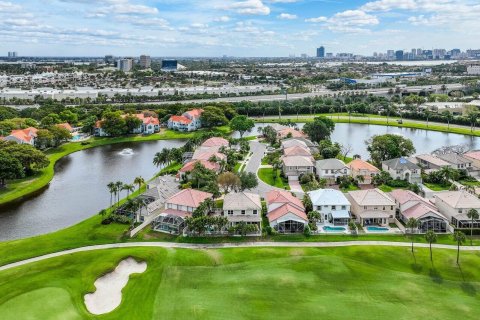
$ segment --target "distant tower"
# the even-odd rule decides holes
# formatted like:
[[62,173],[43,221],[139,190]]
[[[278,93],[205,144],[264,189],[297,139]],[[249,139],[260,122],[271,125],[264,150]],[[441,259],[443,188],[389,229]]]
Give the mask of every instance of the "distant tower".
[[325,50],[324,46],[319,46],[321,47],[317,48],[316,57],[319,58],[325,58]]

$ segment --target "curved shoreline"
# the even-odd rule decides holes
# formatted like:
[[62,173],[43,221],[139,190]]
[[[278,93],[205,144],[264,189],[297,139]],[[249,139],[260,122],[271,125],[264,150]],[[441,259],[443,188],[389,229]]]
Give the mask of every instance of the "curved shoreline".
[[[335,247],[362,246],[378,246],[401,247],[412,247],[410,242],[369,241],[340,241],[338,242],[255,242],[233,243],[209,244],[176,243],[170,242],[143,242],[115,243],[80,247],[72,249],[56,252],[35,257],[0,266],[0,271],[3,271],[28,264],[66,255],[82,252],[110,249],[141,247],[171,248],[176,249],[198,249],[196,250],[209,249],[236,248],[257,247],[302,247],[319,248],[326,247],[330,248]],[[432,244],[432,248],[442,249],[457,250],[457,245],[436,244]],[[465,251],[480,251],[480,246],[460,246],[460,250]],[[429,243],[414,243],[415,247],[420,248],[429,248]]]

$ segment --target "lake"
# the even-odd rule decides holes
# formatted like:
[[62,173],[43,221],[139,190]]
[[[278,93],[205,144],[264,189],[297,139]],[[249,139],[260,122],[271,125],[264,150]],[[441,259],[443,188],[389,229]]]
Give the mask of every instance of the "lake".
[[[56,173],[49,186],[35,196],[18,203],[9,205],[0,209],[0,241],[28,237],[58,230],[72,225],[88,218],[109,205],[110,195],[105,185],[112,181],[121,181],[130,184],[136,176],[141,176],[147,179],[151,178],[159,169],[152,164],[154,154],[164,148],[180,147],[185,142],[177,140],[161,141],[118,144],[93,148],[74,153],[58,161],[56,165]],[[332,140],[345,145],[350,144],[352,149],[349,155],[360,154],[364,160],[369,158],[364,141],[376,134],[393,133],[402,135],[412,140],[418,153],[428,153],[442,146],[447,145],[467,144],[470,149],[480,149],[480,138],[455,134],[404,128],[357,124],[339,123],[332,135]],[[134,155],[120,155],[121,151],[126,148],[132,148]],[[258,135],[257,127],[246,135]],[[267,125],[257,124],[256,127]]]

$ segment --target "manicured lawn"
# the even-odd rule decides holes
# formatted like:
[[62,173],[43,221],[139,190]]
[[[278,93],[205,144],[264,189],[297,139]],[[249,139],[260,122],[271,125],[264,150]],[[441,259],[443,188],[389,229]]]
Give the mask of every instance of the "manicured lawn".
[[480,181],[470,181],[462,180],[458,182],[462,184],[462,185],[469,186],[476,186],[474,187],[480,186]]
[[264,182],[268,184],[276,187],[286,189],[284,188],[289,189],[289,186],[287,181],[283,180],[281,176],[280,175],[280,170],[277,170],[276,177],[276,179],[274,179],[273,174],[273,168],[260,168],[258,171],[258,175],[260,179]]
[[234,168],[234,172],[240,172],[240,169],[242,165],[243,164],[239,162],[235,164]]
[[365,247],[337,248],[244,248],[209,250],[145,248],[115,249],[80,253],[51,259],[0,272],[0,313],[3,319],[83,319],[94,318],[87,311],[83,302],[84,294],[95,290],[93,283],[100,276],[110,271],[123,259],[130,256],[147,263],[147,269],[143,274],[132,275],[123,292],[121,305],[110,313],[95,318],[104,319],[341,319],[477,319],[480,308],[478,297],[480,286],[480,271],[478,267],[478,254],[461,252],[461,270],[455,263],[456,251],[434,249],[434,264],[429,263],[428,249],[416,249],[414,260],[409,248]]
[[347,187],[349,188],[340,188],[341,191],[345,193],[351,191],[352,191],[360,190],[360,188],[352,184],[351,184]]
[[446,185],[434,183],[424,183],[425,186],[433,191],[440,191],[449,190],[451,185],[450,184],[446,186]]
[[[99,146],[118,143],[131,142],[138,142],[159,140],[182,139],[187,139],[194,136],[196,132],[190,132],[186,133],[169,130],[165,130],[159,133],[146,136],[140,135],[111,138],[92,138],[88,140],[88,144],[83,144],[79,142],[72,142],[64,144],[57,148],[48,150],[46,153],[50,161],[49,166],[38,172],[35,176],[20,180],[9,182],[8,188],[0,191],[0,205],[19,199],[32,193],[44,187],[50,182],[54,175],[54,167],[56,162],[61,158],[69,154],[82,150]],[[222,134],[227,134],[231,131],[228,126],[223,126],[210,130]]]

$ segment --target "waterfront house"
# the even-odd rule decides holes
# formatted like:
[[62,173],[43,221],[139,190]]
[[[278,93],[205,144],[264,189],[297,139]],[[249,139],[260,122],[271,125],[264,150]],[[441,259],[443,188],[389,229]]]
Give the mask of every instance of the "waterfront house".
[[471,161],[473,166],[477,168],[480,168],[480,151],[478,150],[474,151],[471,151],[464,154],[463,153],[463,157]]
[[183,167],[179,170],[178,174],[178,178],[181,178],[191,172],[194,168],[197,163],[198,163],[208,170],[211,170],[217,173],[219,173],[221,168],[219,163],[218,165],[218,163],[206,160],[192,160],[183,165]]
[[444,167],[451,167],[451,164],[436,156],[428,154],[420,154],[409,158],[410,161],[417,164],[418,165],[422,168],[424,168],[426,172],[439,170]]
[[271,227],[280,233],[301,233],[308,224],[308,219],[305,213],[305,209],[301,200],[292,195],[290,192],[278,190],[272,190],[266,194],[267,208],[267,217]]
[[452,168],[457,169],[472,170],[472,160],[459,154],[455,153],[446,153],[448,154],[444,154],[437,156],[441,159],[445,161],[450,164]]
[[65,129],[69,132],[72,133],[75,131],[73,127],[68,123],[59,123],[61,124],[56,124],[57,127]]
[[401,157],[382,162],[382,169],[387,172],[391,175],[393,179],[405,180],[413,184],[422,182],[421,173],[421,168],[416,164],[403,157]]
[[311,153],[309,149],[299,146],[293,146],[291,147],[290,147],[283,149],[283,155],[286,156],[306,156],[310,157],[311,155]]
[[298,137],[296,138],[288,138],[281,141],[281,145],[282,149],[285,149],[294,146],[298,146],[306,148],[308,148],[312,154],[318,153],[319,151],[318,146],[319,145],[306,138],[302,137]]
[[203,113],[203,109],[194,109],[185,112],[179,116],[175,115],[171,116],[167,123],[167,128],[180,131],[194,131],[201,128],[201,114]]
[[316,160],[316,172],[319,178],[327,179],[330,183],[334,183],[338,177],[350,175],[350,168],[342,161],[333,157],[332,159]]
[[[159,132],[160,128],[160,123],[158,119],[152,116],[146,116],[142,113],[138,114],[132,115],[122,115],[122,119],[128,116],[133,116],[138,118],[141,122],[140,126],[134,129],[129,133],[138,134],[152,134],[156,132]],[[94,128],[94,135],[102,137],[109,136],[107,132],[104,131],[102,127],[102,121],[96,121]]]
[[224,147],[228,147],[229,145],[229,143],[227,139],[220,137],[211,137],[203,142],[201,145],[202,147],[206,147],[208,148],[213,147],[217,147],[219,148]]
[[33,127],[29,127],[25,129],[13,130],[11,131],[10,135],[7,136],[3,138],[3,140],[8,141],[12,141],[21,144],[29,144],[33,146],[35,145],[35,143],[37,136],[38,129]]
[[341,191],[332,189],[319,189],[313,191],[307,192],[312,202],[313,209],[321,214],[321,221],[327,222],[336,225],[347,225],[350,220],[350,209],[351,205],[349,201]]
[[390,195],[396,204],[396,209],[399,218],[405,225],[410,218],[418,219],[419,225],[419,230],[424,233],[429,230],[439,233],[444,233],[448,231],[448,219],[438,211],[437,207],[433,203],[409,190],[397,189],[390,193]]
[[262,208],[260,196],[256,194],[244,192],[239,192],[237,193],[230,193],[225,195],[223,205],[223,216],[228,219],[229,227],[233,227],[238,223],[242,222],[255,225],[257,229],[258,234],[261,230],[261,224],[262,218],[261,216]]
[[302,131],[289,127],[282,129],[277,131],[277,136],[281,141],[281,139],[290,138],[304,138],[305,136],[305,135]]
[[[347,165],[350,170],[351,176],[359,181],[359,184],[371,184],[374,176],[380,173],[379,169],[370,163],[360,159],[354,159]],[[364,179],[358,179],[361,175]]]
[[351,204],[351,212],[357,222],[363,226],[370,225],[387,225],[394,222],[395,216],[395,202],[384,192],[376,188],[377,189],[362,190],[352,191],[348,192],[347,197]]
[[[438,209],[438,211],[446,217],[452,225],[458,228],[470,228],[471,224],[471,219],[466,215],[470,209],[474,209],[480,212],[480,199],[476,196],[464,190],[460,191],[451,191],[439,192],[434,195],[434,201],[435,205]],[[480,220],[474,220],[473,224],[474,228],[480,228]]]

